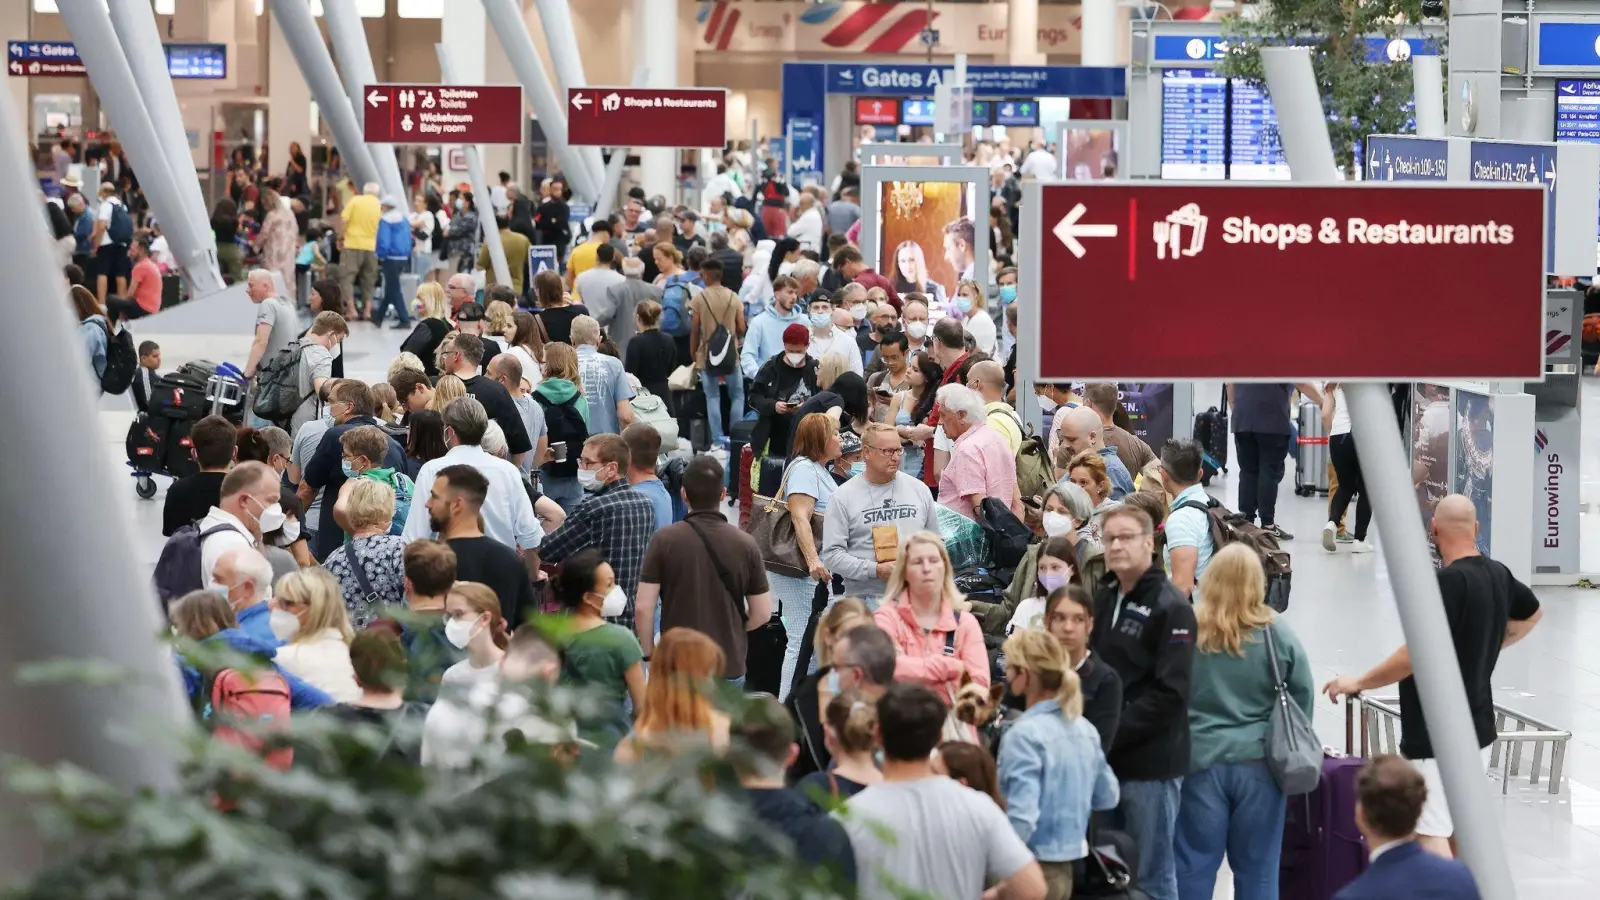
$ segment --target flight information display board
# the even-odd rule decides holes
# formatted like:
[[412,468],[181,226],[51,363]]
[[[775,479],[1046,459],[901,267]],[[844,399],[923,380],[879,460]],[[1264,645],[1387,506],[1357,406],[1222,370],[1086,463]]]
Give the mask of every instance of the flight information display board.
[[1161,173],[1163,179],[1188,180],[1221,180],[1227,177],[1228,134],[1228,80],[1207,69],[1164,69],[1162,76],[1163,87]]
[[1255,181],[1290,180],[1290,170],[1278,139],[1276,115],[1270,98],[1259,88],[1235,78],[1230,86],[1229,179]]
[[[1557,82],[1555,124],[1555,139],[1593,143],[1600,143],[1600,80],[1561,80]],[[1600,217],[1597,217],[1597,234],[1600,234]]]

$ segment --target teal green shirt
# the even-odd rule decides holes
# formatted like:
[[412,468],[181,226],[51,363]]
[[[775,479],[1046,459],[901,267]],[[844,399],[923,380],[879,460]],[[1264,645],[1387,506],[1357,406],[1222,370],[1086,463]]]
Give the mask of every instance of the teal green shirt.
[[561,680],[565,683],[598,687],[615,705],[602,720],[580,723],[580,732],[583,737],[605,747],[610,747],[631,730],[631,719],[625,707],[629,696],[624,674],[634,665],[642,661],[643,653],[637,638],[629,629],[608,623],[588,631],[571,634],[564,649],[565,663]]
[[[1191,745],[1191,773],[1219,764],[1262,760],[1269,716],[1276,697],[1267,648],[1260,628],[1243,637],[1243,656],[1237,658],[1226,652],[1195,652],[1188,711]],[[1285,623],[1275,621],[1271,626],[1281,672],[1292,700],[1311,716],[1315,693],[1311,666],[1299,641]]]

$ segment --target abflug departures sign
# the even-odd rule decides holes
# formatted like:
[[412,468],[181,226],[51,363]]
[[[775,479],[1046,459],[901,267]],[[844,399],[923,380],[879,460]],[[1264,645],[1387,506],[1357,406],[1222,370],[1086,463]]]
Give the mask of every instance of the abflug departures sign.
[[1541,380],[1543,369],[1544,190],[1536,186],[1476,188],[1409,185],[1333,186],[1074,183],[1042,186],[1039,285],[1040,380],[1085,379],[1167,381],[1197,379],[1272,380]]

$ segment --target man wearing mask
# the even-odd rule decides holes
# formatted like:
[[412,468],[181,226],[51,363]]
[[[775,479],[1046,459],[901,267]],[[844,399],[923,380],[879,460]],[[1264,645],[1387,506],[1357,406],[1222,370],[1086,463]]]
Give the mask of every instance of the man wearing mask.
[[263,463],[251,461],[239,464],[223,479],[219,501],[196,526],[201,534],[221,526],[228,526],[201,540],[201,567],[202,582],[209,579],[223,555],[233,550],[252,551],[260,546],[262,535],[280,529],[287,519],[279,505],[281,483],[275,471]]
[[599,547],[612,567],[626,598],[625,609],[614,618],[614,623],[632,630],[634,623],[634,609],[645,552],[655,528],[655,511],[649,497],[635,489],[627,477],[630,455],[627,442],[617,434],[599,434],[589,438],[583,446],[577,476],[588,494],[575,512],[543,542],[543,562],[557,565],[577,551],[589,547]]
[[914,354],[929,349],[929,305],[926,296],[919,293],[908,293],[904,301],[901,312],[902,326],[909,340],[908,352]]
[[[834,304],[824,296],[814,296],[809,305],[809,321],[811,332],[809,350],[810,355],[819,360],[831,353],[839,353],[846,360],[848,370],[860,374],[864,374],[861,352],[855,340],[854,332],[840,328],[833,321]],[[840,294],[844,300],[845,289],[841,289]]]
[[996,278],[999,304],[989,304],[989,311],[997,326],[1006,325],[1001,330],[1002,337],[1001,356],[1010,357],[1015,351],[1015,325],[1011,322],[1008,311],[1013,307],[1016,298],[1018,274],[1017,268],[1008,266],[998,272]]
[[[230,550],[221,557],[207,579],[208,589],[226,597],[235,614],[237,627],[225,630],[211,640],[224,642],[232,651],[271,658],[285,641],[278,636],[279,632],[291,635],[298,630],[299,623],[293,612],[272,609],[271,603],[273,570],[266,558],[253,549],[240,548]],[[332,705],[334,701],[324,692],[285,670],[277,669],[289,689],[291,710],[303,710]],[[199,691],[203,682],[198,671],[184,666],[185,685],[191,695]]]
[[798,322],[791,322],[782,333],[780,351],[765,361],[752,381],[749,392],[749,403],[759,416],[751,438],[752,453],[758,457],[766,455],[788,456],[794,423],[794,412],[819,390],[817,379],[818,361],[808,353],[810,332]]
[[[320,562],[344,542],[345,533],[335,520],[333,498],[337,498],[346,480],[343,463],[344,457],[341,440],[344,433],[364,425],[380,426],[375,416],[376,404],[371,388],[360,380],[349,379],[336,382],[328,397],[326,408],[334,423],[323,436],[305,471],[298,493],[303,506],[309,507],[318,490],[322,490],[324,500],[311,554]],[[405,471],[405,449],[392,437],[387,437],[387,454],[379,467]]]
[[773,300],[768,310],[749,320],[748,329],[740,357],[741,368],[747,379],[755,380],[766,362],[784,351],[786,329],[793,325],[803,325],[807,320],[807,311],[796,307],[800,293],[800,282],[793,276],[779,276],[774,282]]
[[438,474],[448,467],[462,465],[473,467],[488,481],[485,496],[479,505],[483,534],[502,544],[522,551],[524,557],[536,558],[543,536],[519,469],[506,460],[488,453],[481,446],[490,419],[481,402],[469,395],[449,401],[442,414],[448,450],[445,455],[424,464],[417,474],[411,505],[402,534],[409,542],[432,537],[436,534],[427,508]]

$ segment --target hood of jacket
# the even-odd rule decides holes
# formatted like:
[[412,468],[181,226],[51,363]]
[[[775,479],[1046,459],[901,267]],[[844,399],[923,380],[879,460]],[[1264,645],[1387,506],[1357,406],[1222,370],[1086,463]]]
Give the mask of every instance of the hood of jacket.
[[201,643],[206,644],[217,642],[225,643],[234,651],[250,655],[269,662],[275,658],[278,649],[272,644],[261,640],[237,628],[229,628],[207,638]]
[[542,380],[535,391],[545,397],[553,403],[558,404],[566,403],[579,393],[571,380],[559,378],[547,378]]

